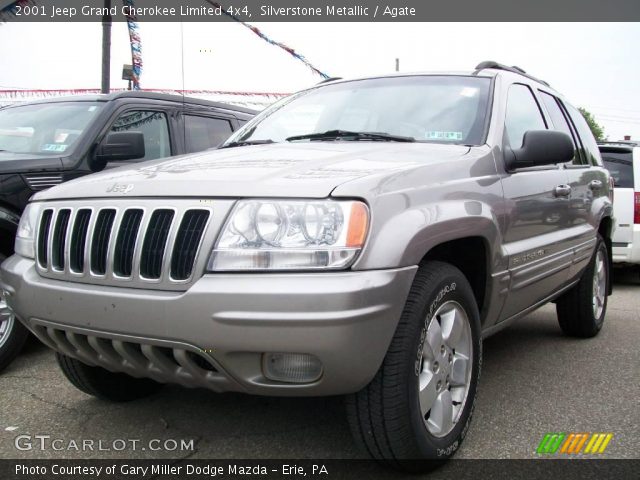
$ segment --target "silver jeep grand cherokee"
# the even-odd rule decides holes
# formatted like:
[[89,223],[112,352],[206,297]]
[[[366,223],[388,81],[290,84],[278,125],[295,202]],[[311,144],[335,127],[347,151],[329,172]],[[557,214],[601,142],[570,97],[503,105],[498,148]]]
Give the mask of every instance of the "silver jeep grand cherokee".
[[516,68],[485,61],[469,74],[412,74],[327,82],[285,98],[249,122],[219,149],[107,171],[64,184],[36,195],[21,219],[14,255],[1,264],[2,288],[8,304],[27,327],[55,351],[64,375],[80,390],[100,398],[119,401],[135,399],[156,391],[163,383],[264,395],[347,395],[348,416],[356,440],[372,457],[402,468],[412,459],[447,458],[457,450],[470,424],[480,371],[482,339],[549,301],[556,301],[560,328],[568,335],[591,338],[602,328],[610,289],[611,187],[595,142],[582,116],[553,89]]

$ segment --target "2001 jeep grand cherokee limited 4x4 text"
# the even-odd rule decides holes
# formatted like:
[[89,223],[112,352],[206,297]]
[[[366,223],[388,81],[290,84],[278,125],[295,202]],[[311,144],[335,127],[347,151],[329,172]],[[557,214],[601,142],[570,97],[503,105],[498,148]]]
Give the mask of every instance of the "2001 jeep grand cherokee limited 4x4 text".
[[611,199],[609,177],[589,129],[578,112],[546,84],[511,67],[485,62],[469,75],[400,75],[324,83],[288,97],[246,124],[219,149],[90,175],[37,194],[21,219],[14,255],[1,264],[2,285],[10,306],[24,324],[57,353],[58,362],[70,382],[89,395],[119,401],[142,397],[166,383],[264,395],[347,395],[348,415],[355,438],[374,457],[399,467],[408,459],[445,458],[454,453],[466,434],[474,406],[481,363],[481,339],[549,301],[556,301],[560,327],[566,334],[591,338],[602,328],[610,286]]

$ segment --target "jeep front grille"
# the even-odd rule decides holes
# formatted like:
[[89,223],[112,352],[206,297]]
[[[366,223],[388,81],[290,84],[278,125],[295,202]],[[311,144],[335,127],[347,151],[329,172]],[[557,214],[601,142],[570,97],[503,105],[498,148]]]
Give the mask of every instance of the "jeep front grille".
[[211,209],[194,207],[192,201],[190,206],[178,207],[150,206],[106,206],[95,208],[66,206],[44,208],[39,221],[37,241],[37,262],[40,273],[44,276],[82,282],[116,285],[145,287],[154,284],[172,285],[188,283],[192,278],[198,258],[197,254],[203,242],[211,216]]

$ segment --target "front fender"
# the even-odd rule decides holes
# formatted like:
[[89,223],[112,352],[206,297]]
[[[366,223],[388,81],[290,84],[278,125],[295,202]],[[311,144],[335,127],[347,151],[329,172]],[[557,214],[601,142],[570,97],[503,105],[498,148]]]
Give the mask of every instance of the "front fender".
[[[375,231],[354,268],[388,268],[417,265],[430,250],[445,242],[471,237],[481,237],[489,248],[490,264],[495,266],[498,259],[493,257],[500,252],[499,246],[501,239],[498,223],[489,205],[477,200],[448,200],[433,204],[401,209],[395,215],[385,215],[385,211],[373,210],[379,215],[388,217],[386,221],[378,220]],[[392,209],[391,205],[386,205],[386,209]]]

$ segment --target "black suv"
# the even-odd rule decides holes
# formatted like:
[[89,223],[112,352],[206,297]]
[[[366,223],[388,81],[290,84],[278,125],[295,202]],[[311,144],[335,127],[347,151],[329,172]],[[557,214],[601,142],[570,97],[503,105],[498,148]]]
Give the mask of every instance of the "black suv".
[[[256,111],[231,105],[173,95],[132,91],[105,95],[73,96],[20,104],[0,109],[0,263],[13,253],[14,240],[20,216],[33,193],[75,178],[133,161],[138,162],[205,150],[217,146],[254,115]],[[17,322],[7,321],[12,314],[0,294],[0,371],[18,353],[28,333]]]

